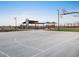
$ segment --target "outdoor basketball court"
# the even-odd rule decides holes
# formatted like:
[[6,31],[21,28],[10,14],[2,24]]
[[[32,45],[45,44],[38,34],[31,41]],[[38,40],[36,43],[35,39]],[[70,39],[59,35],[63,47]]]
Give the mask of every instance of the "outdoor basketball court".
[[62,32],[48,31],[38,30],[34,30],[32,31],[26,31],[10,32],[0,32],[0,57],[79,57],[79,33],[77,32]]

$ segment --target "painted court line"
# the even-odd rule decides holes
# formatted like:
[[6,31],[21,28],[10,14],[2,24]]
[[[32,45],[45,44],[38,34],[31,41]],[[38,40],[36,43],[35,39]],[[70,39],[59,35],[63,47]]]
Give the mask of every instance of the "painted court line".
[[6,56],[7,57],[11,57],[5,53],[4,52],[0,50],[0,53]]
[[59,44],[58,44],[53,47],[47,49],[42,52],[38,53],[37,54],[32,56],[33,57],[35,57],[41,54],[43,54],[53,48],[58,47],[56,46],[63,44],[61,43]]
[[22,46],[34,49],[41,51],[44,51],[42,49],[36,48],[31,46],[25,45],[17,41],[16,38],[14,39],[16,43]]
[[[56,45],[41,52],[36,54],[30,57],[35,57],[41,54],[44,54],[45,52],[50,51],[50,49],[57,47],[62,44],[71,41],[72,39],[71,40],[66,40],[60,43],[56,44]],[[73,38],[74,39],[74,38]]]

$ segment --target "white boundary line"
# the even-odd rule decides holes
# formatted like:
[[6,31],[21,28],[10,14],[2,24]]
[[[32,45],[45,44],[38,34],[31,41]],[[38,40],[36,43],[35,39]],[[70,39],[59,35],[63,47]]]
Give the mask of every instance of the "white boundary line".
[[36,54],[30,57],[35,57],[39,55],[44,53],[45,52],[49,51],[49,50],[58,46],[58,45],[62,45],[60,44],[73,40],[71,39],[72,40],[67,40],[60,43],[52,47],[45,50],[40,50],[42,49],[35,48],[31,46],[27,46],[22,44],[15,39],[17,38],[14,39],[16,43],[22,46],[32,48],[32,49],[36,49],[42,52]]
[[[35,57],[39,55],[44,53],[45,52],[49,51],[49,50],[58,46],[59,45],[63,44],[63,43],[71,41],[72,39],[71,40],[67,40],[60,43],[52,47],[47,49],[42,52],[38,53],[35,55],[34,55],[30,57]],[[74,38],[73,37],[73,39],[74,39]]]
[[38,48],[36,48],[31,46],[25,45],[17,41],[15,37],[14,41],[18,44],[24,47],[26,47],[38,50],[43,52],[43,50]]
[[0,50],[0,53],[6,56],[7,57],[11,57],[5,53],[4,52]]
[[[63,44],[61,43],[58,44],[52,47],[45,50],[44,51],[32,56],[33,57],[35,57],[48,51],[53,48],[58,47],[56,46]],[[64,42],[63,41],[63,43],[64,43]]]

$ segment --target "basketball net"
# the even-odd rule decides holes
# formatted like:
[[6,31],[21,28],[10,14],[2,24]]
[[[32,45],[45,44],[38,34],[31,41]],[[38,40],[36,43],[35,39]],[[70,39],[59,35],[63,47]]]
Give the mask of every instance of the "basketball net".
[[63,15],[60,14],[60,18],[63,18]]
[[73,15],[73,17],[79,17],[79,15]]

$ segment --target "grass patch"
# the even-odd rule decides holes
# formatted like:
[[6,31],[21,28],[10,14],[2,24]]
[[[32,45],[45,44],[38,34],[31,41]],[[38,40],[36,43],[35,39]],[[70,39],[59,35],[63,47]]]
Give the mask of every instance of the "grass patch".
[[[60,28],[59,31],[63,31],[72,32],[79,32],[79,28]],[[58,29],[56,28],[55,29],[51,29],[48,31],[58,31]]]
[[6,29],[4,30],[0,30],[0,32],[10,32],[15,31],[19,31],[21,30],[10,29]]

